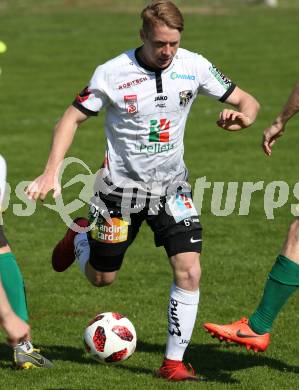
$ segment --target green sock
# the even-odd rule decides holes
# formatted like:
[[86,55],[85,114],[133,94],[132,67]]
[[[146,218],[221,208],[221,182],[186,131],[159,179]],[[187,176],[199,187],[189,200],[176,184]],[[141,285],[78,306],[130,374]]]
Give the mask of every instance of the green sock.
[[274,321],[281,309],[292,293],[296,290],[299,285],[299,265],[286,257],[280,254],[273,266],[266,283],[263,296],[259,305],[255,312],[249,317],[249,325],[253,331],[259,334],[262,334],[270,332]]
[[0,274],[1,280],[9,302],[13,310],[19,317],[25,321],[28,321],[28,314],[26,301],[25,290],[23,279],[21,272],[16,261],[16,259],[13,253],[9,252],[4,254],[0,254]]

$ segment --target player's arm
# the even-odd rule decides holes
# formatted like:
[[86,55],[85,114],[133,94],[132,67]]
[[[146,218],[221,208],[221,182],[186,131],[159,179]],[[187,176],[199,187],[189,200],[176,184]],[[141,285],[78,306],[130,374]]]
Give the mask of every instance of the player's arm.
[[17,316],[13,311],[9,303],[6,295],[2,285],[1,278],[0,279],[0,324],[2,328],[3,328],[7,335],[8,342],[13,346],[17,344],[21,341],[30,339],[30,329],[29,325]]
[[222,128],[226,130],[232,131],[236,131],[241,129],[246,128],[253,124],[255,120],[260,107],[259,103],[253,96],[239,88],[235,86],[235,88],[225,101],[227,103],[235,107],[235,109],[231,109],[227,108],[220,112],[218,122],[217,120],[217,125]]
[[285,130],[285,127],[289,119],[293,117],[297,113],[299,112],[299,81],[294,87],[287,101],[282,110],[270,127],[266,128],[263,135],[262,147],[263,147],[265,154],[270,156],[272,152],[272,148],[276,141],[276,139],[282,136]]
[[36,178],[27,188],[26,192],[29,199],[37,200],[39,197],[42,201],[50,190],[54,190],[54,197],[58,196],[60,192],[59,184],[55,182],[55,176],[57,169],[64,158],[73,140],[76,131],[80,124],[88,118],[89,116],[79,110],[73,106],[69,106],[55,127],[50,152],[46,166],[42,175]]

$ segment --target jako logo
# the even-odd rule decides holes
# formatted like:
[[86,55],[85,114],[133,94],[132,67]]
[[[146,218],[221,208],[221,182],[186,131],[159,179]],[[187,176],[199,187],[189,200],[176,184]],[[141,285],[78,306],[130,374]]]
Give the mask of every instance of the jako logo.
[[177,72],[172,72],[170,76],[171,79],[174,80],[178,78],[180,79],[195,80],[195,76],[193,75],[181,74],[175,73]]

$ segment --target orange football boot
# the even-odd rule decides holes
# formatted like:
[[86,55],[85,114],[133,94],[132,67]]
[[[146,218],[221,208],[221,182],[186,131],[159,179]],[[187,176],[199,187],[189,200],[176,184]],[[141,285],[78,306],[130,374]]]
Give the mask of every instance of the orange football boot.
[[210,333],[212,337],[215,337],[222,341],[234,342],[241,345],[245,345],[247,350],[251,349],[255,352],[262,352],[266,350],[270,342],[270,334],[266,333],[261,335],[256,333],[249,327],[248,323],[248,319],[244,317],[240,320],[229,324],[223,325],[219,325],[212,323],[205,323],[203,326],[206,331]]

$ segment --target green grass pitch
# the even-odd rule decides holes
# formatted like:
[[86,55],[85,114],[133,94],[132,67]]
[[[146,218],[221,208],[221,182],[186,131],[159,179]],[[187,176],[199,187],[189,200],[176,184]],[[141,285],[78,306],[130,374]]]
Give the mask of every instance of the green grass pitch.
[[[220,130],[215,124],[221,104],[202,97],[195,102],[187,125],[185,159],[189,169],[191,184],[204,175],[209,182],[264,182],[265,186],[272,181],[286,181],[291,189],[287,204],[274,211],[275,219],[267,220],[264,209],[264,191],[255,192],[248,217],[238,215],[240,189],[234,213],[226,217],[216,217],[211,210],[212,189],[206,189],[201,218],[204,228],[203,272],[200,308],[191,344],[186,356],[198,373],[206,377],[207,382],[171,384],[153,377],[154,370],[159,367],[163,356],[167,325],[166,310],[171,274],[164,251],[154,247],[151,231],[145,225],[130,249],[116,283],[105,289],[94,289],[82,276],[76,266],[61,274],[55,274],[50,265],[51,250],[66,228],[57,214],[38,203],[35,213],[29,217],[16,217],[12,205],[23,203],[13,194],[5,218],[5,230],[25,277],[34,343],[55,363],[55,369],[15,372],[10,369],[10,352],[2,336],[0,343],[0,389],[86,390],[111,389],[260,389],[294,389],[299,387],[298,346],[298,294],[293,296],[276,321],[269,350],[261,355],[249,354],[237,347],[226,348],[209,337],[201,328],[204,321],[229,322],[251,313],[259,300],[267,273],[280,249],[289,224],[293,217],[290,212],[290,205],[297,202],[291,192],[298,179],[298,119],[291,121],[286,134],[278,143],[271,158],[264,156],[260,147],[262,130],[271,123],[298,77],[298,32],[299,6],[296,1],[280,0],[279,9],[269,9],[252,1],[176,1],[185,11],[186,30],[182,39],[182,47],[202,53],[240,86],[258,98],[262,106],[257,122],[252,128],[235,134]],[[139,12],[146,1],[56,0],[1,0],[0,5],[0,39],[7,43],[8,51],[0,56],[0,152],[7,158],[9,169],[8,180],[13,190],[20,181],[31,180],[41,173],[46,161],[53,126],[76,93],[83,88],[97,65],[127,49],[139,45],[138,31],[140,27]],[[114,366],[98,365],[83,354],[82,331],[92,315],[104,311],[118,311],[128,316],[135,325],[138,336],[137,351],[129,361]],[[94,172],[101,162],[104,148],[103,119],[102,115],[96,119],[91,119],[80,128],[68,155],[82,159]],[[75,200],[82,187],[75,185],[63,191],[67,201]],[[79,167],[74,166],[67,174],[78,173]]]

